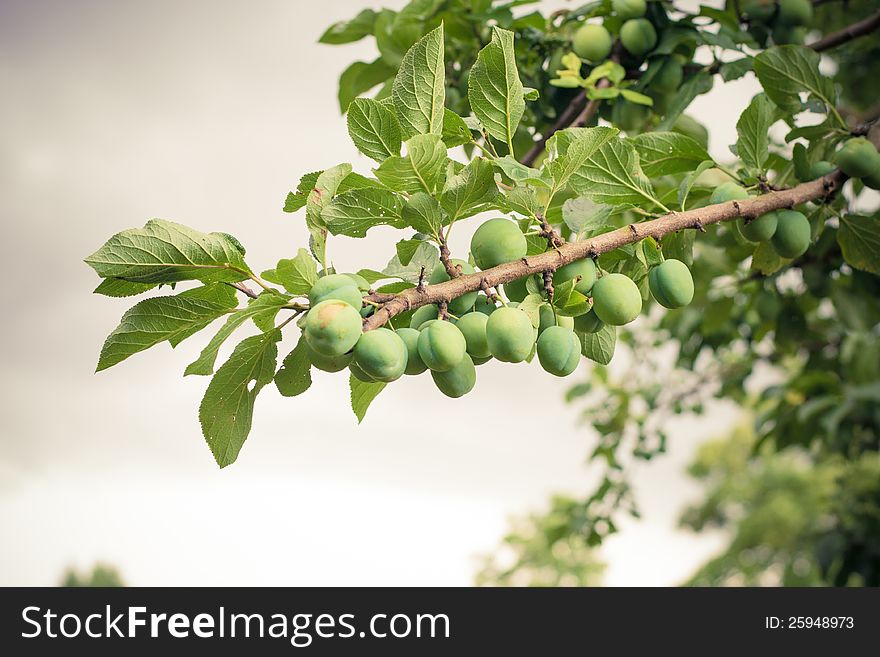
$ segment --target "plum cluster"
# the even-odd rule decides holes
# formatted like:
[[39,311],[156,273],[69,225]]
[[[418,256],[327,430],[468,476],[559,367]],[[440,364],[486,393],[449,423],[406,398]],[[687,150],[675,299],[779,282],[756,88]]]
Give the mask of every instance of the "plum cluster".
[[802,44],[806,35],[807,28],[813,17],[813,5],[811,0],[748,0],[741,4],[742,17],[749,23],[749,31],[760,43],[767,32],[771,34],[775,43],[780,45],[789,44]]
[[[328,274],[320,278],[309,294],[311,308],[301,323],[308,357],[316,368],[334,373],[348,368],[354,377],[365,382],[391,382],[405,375],[417,375],[429,371],[438,389],[449,397],[458,398],[472,390],[476,381],[476,367],[493,359],[513,363],[529,361],[536,355],[543,369],[560,378],[574,372],[582,356],[582,341],[578,334],[596,333],[606,325],[619,326],[632,322],[642,311],[642,296],[637,284],[621,273],[601,273],[592,259],[582,259],[558,268],[553,275],[555,285],[571,283],[577,291],[593,299],[589,311],[575,317],[561,315],[551,303],[542,302],[535,313],[528,313],[520,304],[544,284],[536,274],[532,285],[526,276],[503,285],[506,302],[497,303],[484,294],[470,291],[450,301],[442,311],[437,305],[423,305],[412,313],[408,327],[380,328],[364,332],[361,321],[373,308],[362,301],[367,282],[353,274]],[[475,265],[483,270],[523,258],[527,252],[526,238],[516,223],[503,217],[487,220],[475,231],[471,243],[471,257]],[[694,284],[686,264],[669,258],[649,272],[649,287],[656,301],[669,309],[687,305],[693,298]],[[427,279],[433,285],[451,278],[444,264],[438,263]],[[476,271],[469,262],[453,259],[449,262],[465,275]]]
[[[633,56],[640,57],[654,49],[658,41],[658,37],[655,27],[645,16],[647,7],[645,0],[612,0],[613,13],[622,21],[618,36],[624,49]],[[571,47],[578,56],[591,62],[601,62],[610,55],[613,43],[612,35],[604,24],[585,23],[574,33]]]
[[[803,255],[810,245],[812,232],[809,221],[803,213],[788,208],[767,213],[756,218],[738,220],[740,232],[748,241],[756,243],[768,242],[779,256],[791,259]],[[714,204],[750,198],[748,191],[737,183],[730,182],[719,185],[710,197],[710,204]]]
[[[864,137],[856,137],[847,140],[835,155],[835,161],[838,167],[848,176],[861,179],[866,186],[875,189],[880,189],[880,154],[871,142]],[[827,168],[833,169],[833,165],[826,163],[816,163]]]

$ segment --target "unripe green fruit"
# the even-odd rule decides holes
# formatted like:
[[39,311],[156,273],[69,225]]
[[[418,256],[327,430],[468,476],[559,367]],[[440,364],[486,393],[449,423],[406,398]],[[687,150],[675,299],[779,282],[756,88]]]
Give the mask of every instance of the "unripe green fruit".
[[705,148],[708,148],[709,134],[705,126],[689,115],[681,114],[676,120],[672,127],[672,131],[691,137],[699,143]]
[[761,319],[765,321],[772,321],[776,319],[781,309],[781,304],[779,300],[778,295],[765,292],[761,292],[756,301],[755,306],[757,312]]
[[433,371],[446,371],[457,365],[466,352],[466,341],[461,331],[454,325],[446,321],[435,321],[426,326],[420,333],[418,344],[418,351],[424,363]]
[[354,361],[362,372],[377,382],[391,382],[396,380],[404,374],[407,364],[407,347],[403,340],[392,330],[385,328],[379,328],[363,334],[354,349]]
[[330,357],[339,356],[351,350],[358,341],[362,333],[362,319],[358,311],[346,302],[334,299],[319,302],[307,314],[304,330],[305,339],[313,350],[321,355]]
[[732,182],[725,182],[718,186],[713,192],[709,200],[709,204],[717,204],[727,202],[734,200],[743,200],[749,198],[748,191],[736,183]]
[[806,26],[812,21],[813,15],[813,8],[810,0],[779,0],[779,7],[777,16],[777,20],[780,24],[793,27],[798,26]]
[[612,7],[614,12],[620,19],[625,20],[643,17],[646,12],[646,4],[645,0],[612,0]]
[[776,11],[776,4],[775,0],[749,0],[741,6],[743,13],[749,18],[751,22],[764,23],[769,22],[772,18]]
[[528,277],[523,277],[503,284],[503,291],[509,301],[522,302],[529,293],[527,286]]
[[785,258],[795,258],[805,253],[811,243],[811,227],[809,221],[802,213],[791,210],[777,210],[778,220],[777,228],[771,242],[774,249],[779,255]]
[[539,307],[539,323],[538,332],[539,336],[548,328],[555,326],[559,326],[571,329],[574,329],[574,318],[557,314],[549,304],[545,304]]
[[309,360],[313,366],[320,370],[328,372],[338,372],[348,367],[351,362],[354,354],[350,352],[337,356],[325,356],[317,352],[306,342],[306,350]]
[[418,351],[418,343],[420,331],[410,328],[399,328],[396,332],[406,346],[407,352],[407,365],[404,374],[409,375],[417,375],[423,373],[427,368]]
[[784,25],[777,25],[772,31],[773,40],[778,45],[802,45],[805,41],[807,30],[805,27],[792,27]]
[[597,281],[593,288],[593,311],[602,322],[614,326],[622,326],[634,320],[640,314],[642,306],[642,300],[640,291],[634,282],[623,274],[613,273],[604,276]]
[[692,301],[694,293],[694,285],[692,276],[687,266],[681,261],[674,259],[668,259],[649,271],[649,288],[655,299],[663,306],[670,309],[679,308],[687,305]]
[[464,337],[466,342],[466,352],[473,357],[484,358],[491,356],[486,335],[486,326],[490,315],[475,311],[463,315],[456,326],[460,330]]
[[484,295],[479,295],[474,305],[474,311],[489,315],[496,310],[497,307],[493,301]]
[[546,371],[556,376],[562,377],[570,375],[576,369],[581,357],[581,346],[580,341],[574,332],[569,328],[558,326],[553,326],[544,331],[537,340],[537,355],[542,368]]
[[424,324],[430,320],[437,319],[439,312],[437,305],[426,305],[418,308],[413,314],[410,321],[410,328],[416,329],[420,329]]
[[598,317],[595,312],[591,311],[574,318],[574,329],[579,332],[584,333],[596,333],[600,331],[604,325],[604,324]]
[[809,179],[814,180],[818,178],[832,173],[836,168],[833,163],[826,161],[818,161],[811,164],[809,170]]
[[452,398],[458,398],[466,394],[472,390],[476,381],[476,373],[474,363],[469,354],[464,354],[460,361],[453,367],[445,371],[432,371],[431,374],[436,386],[445,395]]
[[363,291],[368,291],[371,287],[369,282],[362,276],[356,273],[349,273],[344,275],[347,276],[353,280],[358,288]]
[[[467,312],[474,306],[478,293],[476,292],[469,292],[449,302],[448,307],[449,312],[455,315],[461,315]],[[437,264],[431,273],[428,280],[429,284],[436,284],[448,281],[450,278],[442,262]],[[471,274],[475,272],[474,268],[467,262],[459,259],[451,259],[450,262],[453,266],[457,265],[461,267],[462,274]]]
[[375,380],[368,375],[358,366],[356,362],[352,361],[349,366],[349,370],[354,377],[359,380],[366,383],[375,383]]
[[471,241],[471,253],[478,267],[483,270],[488,269],[497,265],[524,257],[527,251],[527,240],[516,224],[509,220],[501,218],[494,218],[483,223],[475,232]]
[[629,53],[635,56],[641,56],[651,51],[657,45],[657,34],[655,28],[647,19],[641,18],[627,20],[622,26],[620,30],[620,39],[623,46]]
[[651,109],[646,106],[619,99],[614,104],[612,115],[612,122],[618,128],[627,132],[637,132],[642,129],[650,114]]
[[863,137],[858,137],[847,140],[835,156],[836,163],[844,173],[851,177],[872,177],[880,174],[880,155],[870,141]]
[[774,212],[769,212],[746,223],[743,219],[739,220],[740,231],[747,240],[754,243],[767,241],[771,239],[776,230],[778,221],[778,215]]
[[472,361],[475,366],[479,366],[488,362],[492,360],[492,356],[490,356],[483,358],[473,357],[472,355],[471,359]]
[[580,279],[575,286],[575,290],[587,296],[596,281],[597,272],[595,263],[591,258],[586,258],[568,264],[557,269],[553,276],[554,284],[559,285],[580,277]]
[[487,325],[487,341],[491,354],[496,358],[504,362],[522,362],[529,356],[535,343],[535,330],[528,315],[520,309],[508,306],[497,309],[489,318]]
[[355,282],[350,276],[342,274],[329,274],[318,279],[309,292],[309,300],[312,307],[327,299],[335,299],[343,301],[360,311],[362,304],[362,295]]
[[610,54],[612,47],[612,37],[608,31],[604,26],[595,24],[583,24],[574,34],[572,44],[573,51],[580,57],[591,62],[600,62],[606,59]]
[[870,176],[866,176],[862,178],[862,183],[867,187],[876,190],[880,190],[880,173]]
[[676,59],[670,58],[665,61],[660,69],[650,82],[652,88],[662,92],[672,92],[678,89],[683,79],[683,66]]

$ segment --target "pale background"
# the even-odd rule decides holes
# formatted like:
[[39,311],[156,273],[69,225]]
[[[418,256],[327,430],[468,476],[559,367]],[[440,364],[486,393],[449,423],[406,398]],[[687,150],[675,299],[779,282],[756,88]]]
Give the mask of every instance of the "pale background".
[[[586,492],[599,472],[583,464],[596,438],[561,397],[569,384],[532,367],[495,364],[480,368],[477,391],[460,401],[446,400],[425,376],[391,385],[378,399],[359,428],[347,404],[347,376],[320,375],[307,395],[288,401],[268,386],[258,400],[253,431],[236,465],[218,471],[200,433],[196,409],[208,379],[180,376],[209,336],[192,338],[173,352],[166,344],[99,375],[93,373],[100,346],[131,302],[90,295],[98,280],[82,260],[113,233],[158,217],[236,235],[248,248],[248,261],[258,270],[294,253],[307,239],[302,216],[281,213],[283,199],[302,173],[350,160],[365,173],[370,163],[355,153],[336,105],[336,77],[351,60],[374,58],[371,41],[336,48],[315,43],[325,26],[379,0],[217,2],[213,1],[1,0],[0,10],[0,204],[7,270],[0,330],[0,585],[54,585],[66,565],[89,566],[98,559],[115,564],[133,585],[465,585],[471,583],[479,554],[495,549],[510,517],[544,507],[551,492]],[[723,431],[736,415],[719,405],[709,420],[674,425],[669,456],[640,467],[635,481],[645,519],[629,523],[603,547],[608,585],[677,584],[722,543],[719,536],[698,537],[675,530],[677,514],[700,491],[682,474],[696,444]],[[696,100],[691,112],[711,126],[713,155],[728,160],[736,119],[758,86],[749,75]],[[393,253],[394,233],[378,230],[366,242],[341,238],[330,247],[337,267],[349,270],[383,264]],[[464,249],[473,222],[453,244]]]

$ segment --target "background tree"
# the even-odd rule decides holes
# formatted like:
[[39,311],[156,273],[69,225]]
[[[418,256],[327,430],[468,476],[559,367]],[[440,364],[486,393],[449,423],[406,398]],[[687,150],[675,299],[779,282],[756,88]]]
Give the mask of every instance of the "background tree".
[[[373,36],[380,55],[375,61],[354,63],[341,77],[339,96],[355,146],[377,163],[372,177],[354,173],[349,163],[305,175],[285,203],[285,211],[305,210],[311,247],[258,276],[246,265],[244,248],[229,234],[202,234],[166,221],[118,234],[86,260],[104,280],[97,292],[121,297],[188,280],[203,284],[176,295],[148,299],[134,307],[104,345],[99,370],[166,340],[174,345],[221,317],[227,322],[186,373],[212,374],[219,346],[250,319],[261,333],[245,339],[214,375],[199,412],[206,439],[221,467],[234,462],[248,434],[256,394],[273,380],[281,394],[295,396],[309,388],[313,369],[350,372],[352,406],[359,419],[388,382],[429,369],[441,392],[454,398],[473,389],[478,365],[490,358],[518,362],[537,355],[544,370],[562,376],[574,370],[580,355],[606,366],[620,341],[638,369],[617,381],[599,366],[568,397],[582,402],[600,438],[592,456],[608,465],[602,485],[585,500],[563,502],[549,537],[520,552],[521,567],[561,562],[538,556],[535,547],[597,545],[615,529],[620,512],[638,513],[628,485],[627,458],[652,458],[666,449],[665,421],[671,414],[700,413],[710,395],[756,405],[756,455],[798,448],[817,460],[835,458],[859,463],[877,450],[879,222],[876,210],[853,212],[852,196],[871,206],[863,187],[880,185],[880,155],[867,139],[874,117],[864,87],[848,76],[858,67],[874,73],[878,14],[869,2],[811,4],[805,0],[735,2],[690,14],[669,2],[601,1],[546,16],[520,8],[531,3],[484,0],[414,0],[399,11],[368,9],[328,29],[321,40],[335,45]],[[714,86],[754,73],[765,90],[751,100],[738,123],[733,163],[715,162],[706,151],[707,130],[684,113],[693,99]],[[326,249],[331,236],[363,237],[376,224],[407,231],[385,269],[337,275]],[[824,575],[831,581],[876,581],[877,550],[854,541],[838,546]],[[488,220],[476,231],[469,258],[453,259],[447,239],[455,223],[490,210],[509,218]],[[277,342],[294,319],[305,336],[277,369]],[[820,51],[839,63],[833,79],[819,72]],[[760,363],[774,369],[782,383],[750,376]],[[773,125],[787,127],[784,144],[769,139]],[[853,25],[829,33],[843,17]],[[250,300],[239,308],[236,291]]]
[[73,568],[68,568],[62,577],[60,586],[67,587],[121,587],[125,586],[124,580],[119,572],[114,566],[100,563],[96,563],[89,571],[79,571]]

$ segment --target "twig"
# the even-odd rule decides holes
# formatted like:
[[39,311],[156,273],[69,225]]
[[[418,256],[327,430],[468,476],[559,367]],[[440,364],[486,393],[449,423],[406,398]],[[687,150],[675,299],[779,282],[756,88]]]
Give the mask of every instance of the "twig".
[[549,269],[542,272],[543,280],[543,286],[548,296],[548,300],[552,303],[554,294],[553,278],[554,274],[554,270]]
[[840,45],[854,39],[868,34],[880,28],[880,11],[877,12],[862,20],[845,27],[838,31],[829,34],[807,46],[818,52],[822,52]]
[[687,211],[670,213],[653,220],[639,223],[635,232],[628,226],[582,241],[565,243],[557,249],[507,263],[473,274],[463,275],[440,284],[428,285],[422,293],[413,288],[398,294],[364,322],[365,331],[381,327],[392,317],[402,312],[427,304],[447,302],[469,292],[481,289],[484,285],[495,286],[534,274],[542,273],[584,258],[597,256],[650,236],[658,239],[669,233],[687,229],[703,229],[710,225],[743,217],[757,217],[772,211],[827,197],[840,188],[846,177],[838,170],[824,177],[804,183],[790,189],[775,191],[749,199],[721,203]]
[[416,288],[418,290],[421,292],[424,292],[426,285],[425,277],[426,269],[425,265],[421,265],[420,272]]
[[536,217],[540,223],[541,229],[539,235],[547,240],[549,246],[555,249],[565,243],[565,241],[560,234],[556,231],[543,214],[539,213]]
[[252,299],[256,299],[258,296],[258,294],[252,290],[245,284],[242,282],[237,282],[233,283],[226,283],[230,286],[241,292],[247,296]]

